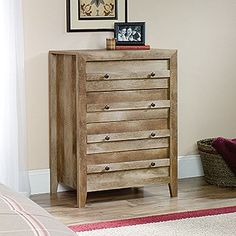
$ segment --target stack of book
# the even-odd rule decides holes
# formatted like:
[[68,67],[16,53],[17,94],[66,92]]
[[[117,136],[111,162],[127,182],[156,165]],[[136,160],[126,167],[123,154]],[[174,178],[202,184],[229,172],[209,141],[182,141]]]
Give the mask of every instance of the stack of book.
[[150,45],[119,45],[118,47],[118,44],[115,48],[115,50],[150,50]]

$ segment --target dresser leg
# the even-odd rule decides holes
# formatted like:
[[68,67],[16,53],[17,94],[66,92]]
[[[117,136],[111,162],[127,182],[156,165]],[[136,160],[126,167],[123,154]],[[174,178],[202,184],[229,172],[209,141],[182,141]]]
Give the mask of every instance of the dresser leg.
[[53,178],[55,177],[51,178],[50,183],[50,193],[51,195],[56,194],[58,189],[58,185],[57,178]]
[[58,188],[58,184],[57,169],[57,165],[56,161],[54,162],[51,161],[50,172],[50,194],[52,195],[57,193]]
[[176,183],[170,183],[168,184],[169,188],[170,196],[173,197],[177,197],[178,194],[177,185]]
[[87,192],[79,191],[77,191],[77,205],[76,207],[80,208],[84,208],[86,204],[87,196]]
[[87,173],[84,171],[86,170],[85,166],[85,162],[82,162],[79,172],[77,174],[77,207],[80,208],[84,208],[86,204],[87,196]]

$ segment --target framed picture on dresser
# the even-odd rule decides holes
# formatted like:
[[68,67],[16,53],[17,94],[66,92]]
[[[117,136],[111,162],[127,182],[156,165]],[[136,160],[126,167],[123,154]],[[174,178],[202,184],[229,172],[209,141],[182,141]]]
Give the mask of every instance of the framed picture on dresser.
[[114,31],[114,22],[127,22],[127,0],[66,0],[67,16],[67,32],[73,32],[106,31]]
[[125,23],[115,23],[114,28],[114,38],[116,38],[116,45],[145,45],[145,22],[129,22]]

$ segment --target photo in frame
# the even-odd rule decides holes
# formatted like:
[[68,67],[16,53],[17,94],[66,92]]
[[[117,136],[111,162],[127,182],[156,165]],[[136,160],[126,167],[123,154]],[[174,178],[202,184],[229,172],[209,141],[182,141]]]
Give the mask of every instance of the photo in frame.
[[116,38],[116,45],[145,45],[145,22],[129,22],[125,23],[115,23],[114,26],[114,38]]
[[127,22],[127,0],[66,0],[67,16],[67,32],[73,32],[106,31],[114,31],[114,23],[119,22]]

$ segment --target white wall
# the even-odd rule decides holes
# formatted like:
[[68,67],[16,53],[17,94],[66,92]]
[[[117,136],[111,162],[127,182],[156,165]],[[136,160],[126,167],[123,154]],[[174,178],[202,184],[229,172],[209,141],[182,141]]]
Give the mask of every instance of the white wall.
[[[236,72],[235,68],[236,38],[236,0],[230,0],[129,0],[130,21],[145,21],[147,25],[147,43],[156,48],[178,48],[179,54],[179,155],[184,156],[196,153],[196,141],[204,137],[219,136],[231,137],[236,136],[236,115],[235,102]],[[105,44],[105,38],[113,35],[109,33],[65,33],[65,0],[23,0],[25,36],[25,63],[27,90],[27,110],[29,149],[29,169],[41,169],[48,168],[49,157],[48,132],[48,51],[52,49],[70,49],[103,48]]]

